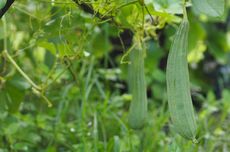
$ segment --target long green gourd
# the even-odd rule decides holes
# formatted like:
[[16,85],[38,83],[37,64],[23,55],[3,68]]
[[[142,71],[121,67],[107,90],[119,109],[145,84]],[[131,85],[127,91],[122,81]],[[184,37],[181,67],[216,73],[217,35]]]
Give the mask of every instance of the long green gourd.
[[129,110],[129,114],[128,119],[130,127],[134,129],[139,129],[143,127],[145,123],[147,115],[147,99],[146,88],[144,70],[144,50],[140,49],[135,49],[130,52],[130,57],[131,63],[129,66],[129,89],[132,95],[132,101]]
[[188,41],[189,26],[189,22],[186,14],[175,35],[174,40],[170,49],[169,55],[167,63],[166,75],[167,79],[167,91],[169,108],[170,114],[175,130],[182,136],[188,139],[190,139],[196,142],[195,136],[196,136],[197,125],[196,125],[193,106],[190,92],[190,88],[189,75],[187,59]]

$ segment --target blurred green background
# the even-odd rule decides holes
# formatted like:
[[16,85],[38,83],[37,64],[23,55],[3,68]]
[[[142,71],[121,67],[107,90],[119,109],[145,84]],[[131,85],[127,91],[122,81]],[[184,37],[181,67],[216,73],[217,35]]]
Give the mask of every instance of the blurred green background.
[[[126,0],[97,0],[93,1],[50,0],[16,1],[0,22],[0,152],[119,152],[135,152],[139,151],[148,152],[230,152],[230,2],[227,1],[225,15],[220,18],[211,18],[201,14],[197,14],[189,2],[188,9],[190,24],[189,47],[188,59],[189,63],[192,99],[196,112],[198,127],[197,136],[199,143],[195,144],[181,137],[174,132],[170,121],[167,103],[165,70],[168,52],[175,32],[181,20],[183,10],[180,0],[165,0],[145,1],[148,11],[136,1]],[[127,116],[131,97],[127,88],[127,64],[121,64],[121,59],[133,44],[133,38],[141,29],[145,21],[145,44],[147,48],[145,62],[145,70],[149,110],[147,123],[144,129],[134,130],[130,129],[127,123]],[[4,47],[8,47],[8,51],[17,63],[32,80],[44,88],[44,95],[52,102],[53,107],[49,108],[44,100],[34,94],[29,83],[20,75],[12,64],[6,60],[2,54]],[[4,21],[6,25],[7,34],[4,34]],[[7,46],[4,46],[4,39],[7,40]]]

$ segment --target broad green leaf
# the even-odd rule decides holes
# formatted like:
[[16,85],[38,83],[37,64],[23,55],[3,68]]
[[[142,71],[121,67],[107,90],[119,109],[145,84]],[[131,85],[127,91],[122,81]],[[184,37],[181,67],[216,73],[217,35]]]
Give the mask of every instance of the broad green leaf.
[[183,8],[181,4],[182,4],[181,1],[182,0],[156,0],[151,2],[153,3],[153,4],[156,11],[165,12],[172,14],[182,14],[183,12]]
[[[178,12],[179,13],[167,11],[166,9],[157,9],[157,5],[156,4],[152,2],[153,3],[147,3],[147,7],[149,11],[152,16],[157,16],[159,17],[157,21],[158,23],[158,27],[159,29],[164,28],[166,23],[171,23],[169,24],[175,23],[179,23],[181,20],[181,18],[177,16],[173,15],[176,14],[181,14]],[[148,15],[147,13],[146,15]]]
[[188,58],[188,62],[191,63],[197,63],[203,59],[204,58],[204,54],[207,48],[203,41],[198,41],[194,47],[191,51],[190,53],[189,51]]
[[15,77],[10,80],[7,81],[4,86],[0,91],[0,111],[7,111],[13,113],[18,111],[20,104],[23,100],[25,95],[25,90],[29,88],[29,86],[25,81],[20,78],[16,77]]
[[90,47],[89,47],[91,52],[96,56],[98,57],[102,57],[104,54],[112,49],[112,46],[110,42],[109,43],[108,34],[107,36],[106,32],[101,31],[97,33],[93,36]]
[[20,32],[15,32],[11,38],[12,44],[13,46],[12,47],[16,50],[20,49],[20,45],[26,40],[28,36],[26,32],[22,31],[18,31]]
[[6,110],[7,109],[6,102],[7,98],[6,97],[6,92],[2,90],[0,92],[0,110],[1,112]]
[[150,41],[148,45],[147,54],[147,55],[145,59],[146,63],[145,61],[145,66],[147,67],[146,69],[149,73],[153,74],[155,72],[152,72],[158,68],[159,59],[164,56],[162,48],[154,41]]
[[54,44],[47,41],[41,41],[37,43],[37,45],[46,49],[49,51],[54,55],[56,55],[56,49]]
[[74,54],[74,53],[72,49],[70,49],[68,45],[64,43],[65,44],[61,43],[63,44],[57,44],[57,49],[59,53],[60,57],[69,56],[75,55]]
[[7,0],[0,0],[0,9],[4,7],[6,3]]
[[173,143],[169,145],[169,151],[172,152],[181,152],[181,149],[180,148],[176,142],[171,142]]
[[196,13],[200,14],[204,14],[210,17],[219,17],[223,16],[225,9],[225,0],[192,0],[193,6],[194,9]]
[[125,26],[129,28],[133,28],[135,26],[141,26],[138,24],[142,23],[140,19],[141,15],[140,17],[141,12],[142,14],[141,9],[140,11],[136,5],[129,5],[125,7],[123,7],[123,8],[119,10],[119,13],[117,17],[118,18],[118,22]]
[[204,54],[207,49],[207,46],[206,46],[204,41],[206,37],[206,32],[205,30],[199,22],[197,22],[195,18],[191,15],[189,17],[191,23],[194,23],[190,25],[189,38],[189,47],[188,62],[191,63],[195,64],[202,60],[204,58]]
[[216,59],[219,63],[224,64],[225,64],[229,61],[227,53],[228,54],[230,50],[228,48],[227,41],[227,37],[225,32],[218,30],[218,28],[214,27],[210,27],[206,29],[208,30],[206,31],[212,31],[207,33],[208,35],[209,40],[207,46],[208,44],[209,51]]
[[15,144],[12,146],[13,151],[14,150],[19,151],[28,151],[29,147],[29,143],[24,142],[20,142]]

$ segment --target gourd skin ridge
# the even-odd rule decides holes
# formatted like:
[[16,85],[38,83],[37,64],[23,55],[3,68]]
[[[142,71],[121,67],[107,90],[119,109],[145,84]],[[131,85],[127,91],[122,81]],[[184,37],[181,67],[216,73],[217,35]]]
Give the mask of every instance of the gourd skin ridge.
[[144,70],[144,51],[140,49],[135,49],[130,53],[130,57],[131,63],[129,66],[129,81],[128,79],[129,84],[129,88],[130,92],[132,95],[132,101],[130,106],[128,119],[130,127],[134,129],[139,129],[143,127],[145,123],[147,114],[147,99],[146,88]]
[[179,134],[188,139],[194,140],[196,135],[197,126],[196,125],[195,119],[190,90],[189,74],[188,67],[187,59],[188,41],[189,23],[187,19],[183,19],[183,20],[177,31],[175,37],[174,35],[174,40],[170,49],[169,55],[167,63],[166,75],[167,79],[167,90],[169,109],[171,118],[175,129]]

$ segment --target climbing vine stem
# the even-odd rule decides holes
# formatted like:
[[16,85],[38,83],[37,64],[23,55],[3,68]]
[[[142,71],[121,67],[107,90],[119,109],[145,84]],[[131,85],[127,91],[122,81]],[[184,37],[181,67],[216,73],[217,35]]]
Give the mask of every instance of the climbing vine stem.
[[7,24],[5,16],[3,16],[3,24],[4,40],[4,51],[2,53],[3,56],[14,66],[17,70],[27,81],[32,87],[33,93],[34,93],[38,96],[42,98],[43,100],[47,102],[48,106],[48,107],[52,107],[52,104],[47,97],[43,94],[44,90],[31,80],[29,76],[25,73],[15,61],[8,52],[7,41]]

